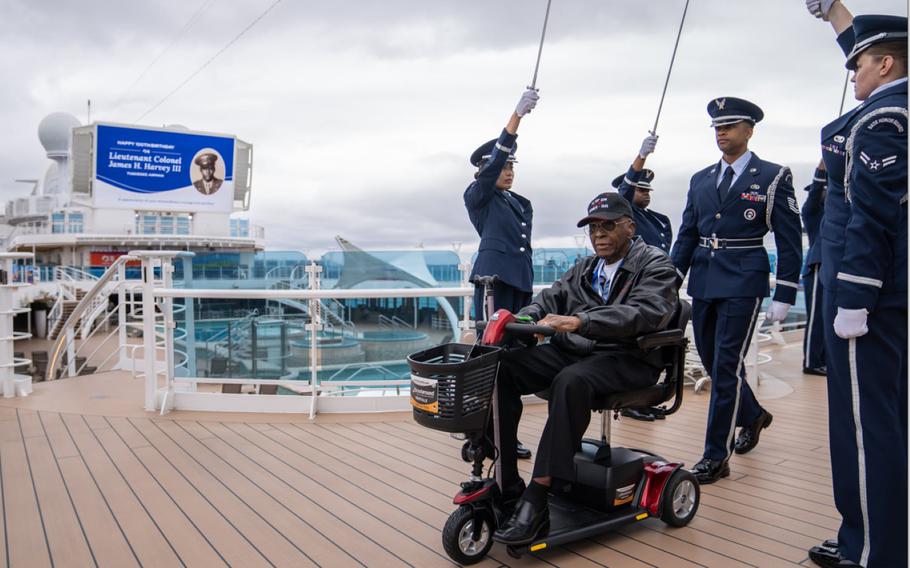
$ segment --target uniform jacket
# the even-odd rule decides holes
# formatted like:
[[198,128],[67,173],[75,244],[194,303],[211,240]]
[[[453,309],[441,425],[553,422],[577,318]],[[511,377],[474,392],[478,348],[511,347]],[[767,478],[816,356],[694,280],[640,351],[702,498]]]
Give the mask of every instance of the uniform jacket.
[[218,178],[213,178],[212,185],[210,190],[206,190],[204,182],[202,179],[200,179],[193,183],[194,187],[201,193],[207,195],[211,195],[219,190],[223,182],[224,181]]
[[521,310],[520,315],[530,315],[536,322],[548,314],[573,315],[580,317],[581,325],[577,333],[559,333],[551,340],[555,345],[573,353],[585,354],[600,348],[635,348],[635,337],[665,329],[676,307],[678,300],[675,270],[667,255],[659,249],[647,244],[637,236],[612,281],[606,303],[592,285],[593,272],[599,258],[593,255],[580,260],[549,288],[540,292],[528,306]]
[[712,249],[701,245],[701,238],[736,239],[762,239],[770,230],[774,232],[778,258],[774,300],[790,304],[795,303],[802,258],[799,211],[792,185],[792,176],[789,168],[762,160],[754,152],[747,167],[730,188],[723,202],[719,204],[716,183],[721,168],[719,162],[700,171],[691,178],[687,201],[676,242],[672,250],[671,257],[682,278],[691,269],[688,292],[693,298],[706,299],[741,297],[765,297],[769,295],[769,279],[770,265],[767,252],[763,247],[739,249],[733,248]]
[[632,208],[634,220],[636,224],[636,233],[648,244],[657,247],[670,254],[672,239],[672,227],[668,217],[649,208],[642,208],[634,204],[634,198],[635,188],[633,184],[637,182],[642,175],[642,171],[636,171],[630,167],[618,189],[621,195],[628,201]]
[[517,137],[503,130],[490,158],[480,170],[477,179],[464,191],[464,202],[471,221],[481,239],[478,252],[471,275],[497,275],[505,283],[526,292],[531,292],[533,282],[531,237],[533,210],[529,200],[513,192],[509,192],[515,201],[508,199],[504,192],[494,186]]
[[[908,94],[906,82],[882,90],[822,129],[822,152],[828,174],[828,191],[821,231],[822,265],[820,274],[824,286],[835,294],[836,305],[841,308],[874,310],[880,294],[898,294],[905,297],[907,292],[907,162]],[[852,27],[837,38],[847,54],[853,47]]]
[[801,209],[803,224],[808,237],[809,248],[806,254],[805,266],[807,274],[809,267],[821,263],[821,248],[819,238],[819,232],[824,211],[824,192],[827,186],[827,175],[824,170],[816,169],[812,183],[804,189],[809,193]]

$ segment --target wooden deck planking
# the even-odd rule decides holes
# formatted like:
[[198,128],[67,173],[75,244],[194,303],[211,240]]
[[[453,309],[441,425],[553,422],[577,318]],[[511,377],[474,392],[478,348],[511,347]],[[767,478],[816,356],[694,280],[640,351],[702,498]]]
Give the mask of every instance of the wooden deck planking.
[[[174,413],[162,418],[152,414],[96,411],[79,414],[67,403],[65,413],[42,407],[33,395],[18,409],[5,400],[0,407],[0,528],[4,535],[0,566],[237,566],[452,566],[440,543],[440,529],[454,507],[450,501],[471,467],[460,460],[461,441],[416,425],[407,414],[322,417],[312,424],[302,416],[246,417],[235,415]],[[590,539],[514,559],[498,544],[481,566],[642,567],[808,567],[806,549],[835,534],[839,520],[831,498],[825,380],[788,373],[778,359],[766,369],[770,377],[782,377],[795,391],[781,398],[761,401],[776,417],[753,453],[731,459],[732,476],[704,488],[699,513],[689,526],[675,529],[653,519]],[[701,456],[709,396],[688,391],[682,411],[664,421],[646,423],[625,419],[613,423],[613,444],[643,448],[690,465]],[[546,418],[545,406],[527,406],[518,437],[534,451]],[[600,416],[593,416],[588,436],[599,436]],[[787,346],[781,361],[798,357],[798,351]],[[533,462],[521,461],[519,470],[528,478]],[[54,385],[35,392],[47,397]]]
[[7,560],[10,566],[29,566],[40,567],[53,565],[45,534],[42,516],[32,480],[18,419],[14,415],[12,420],[3,420],[0,424],[0,472],[2,478],[4,523]]

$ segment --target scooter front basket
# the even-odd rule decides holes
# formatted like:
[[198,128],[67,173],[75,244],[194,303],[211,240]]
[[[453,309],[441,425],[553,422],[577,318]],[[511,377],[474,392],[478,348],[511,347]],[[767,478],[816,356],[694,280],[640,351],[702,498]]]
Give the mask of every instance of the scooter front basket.
[[449,343],[411,354],[408,358],[411,374],[410,400],[413,407],[413,415],[416,422],[426,427],[451,433],[463,433],[482,430],[485,426],[497,374],[500,351],[500,347]]

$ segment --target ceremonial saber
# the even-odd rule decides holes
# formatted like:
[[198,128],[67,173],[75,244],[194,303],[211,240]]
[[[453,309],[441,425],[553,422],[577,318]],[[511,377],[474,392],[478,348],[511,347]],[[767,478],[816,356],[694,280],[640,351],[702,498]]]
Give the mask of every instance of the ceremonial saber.
[[840,104],[840,109],[838,115],[840,117],[843,113],[848,86],[849,84],[850,71],[848,70],[845,77],[844,85],[842,94],[842,98]]
[[547,7],[540,41],[538,53],[531,84],[528,88],[532,89],[536,89],[536,84],[541,57],[547,26],[550,10],[551,0],[547,0]]
[[673,67],[681,35],[689,4],[689,0],[686,0],[684,10],[679,27],[676,40],[672,54],[670,63],[658,109],[654,125],[650,133],[655,135],[668,86]]

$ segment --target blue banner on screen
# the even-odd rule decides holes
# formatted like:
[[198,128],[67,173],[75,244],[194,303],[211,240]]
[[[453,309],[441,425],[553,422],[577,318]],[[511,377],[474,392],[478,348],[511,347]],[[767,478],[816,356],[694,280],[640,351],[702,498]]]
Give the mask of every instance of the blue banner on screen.
[[200,212],[230,212],[233,205],[234,138],[160,129],[144,129],[105,125],[97,125],[94,201],[97,207],[105,207]]

